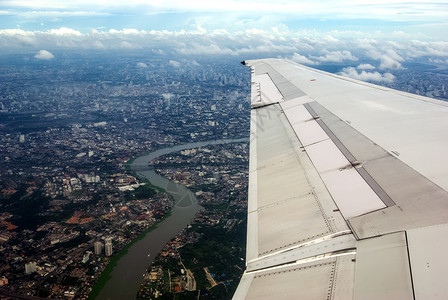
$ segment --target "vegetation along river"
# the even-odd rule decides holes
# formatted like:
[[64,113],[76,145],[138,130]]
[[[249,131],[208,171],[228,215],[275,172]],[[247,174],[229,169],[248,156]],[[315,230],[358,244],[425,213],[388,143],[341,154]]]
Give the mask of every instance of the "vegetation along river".
[[199,142],[180,145],[168,148],[164,148],[136,158],[131,165],[131,170],[135,171],[139,177],[144,177],[148,179],[152,185],[162,188],[172,196],[174,200],[174,206],[171,211],[171,215],[158,224],[156,229],[150,231],[141,239],[137,241],[129,248],[127,253],[118,260],[116,265],[111,272],[109,278],[95,299],[121,299],[135,299],[138,290],[143,279],[142,275],[165,245],[170,240],[190,223],[201,207],[198,203],[195,195],[184,186],[168,180],[154,172],[148,165],[148,162],[163,155],[183,150],[212,145],[240,142],[248,142],[247,138],[231,140],[222,140]]

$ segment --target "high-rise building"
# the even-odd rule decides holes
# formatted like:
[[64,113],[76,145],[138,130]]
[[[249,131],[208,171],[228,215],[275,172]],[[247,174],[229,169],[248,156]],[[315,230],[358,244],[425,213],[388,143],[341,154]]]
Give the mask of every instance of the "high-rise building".
[[87,253],[83,256],[82,263],[87,263],[90,257],[90,254],[93,252],[87,251]]
[[25,135],[21,134],[20,134],[19,138],[19,142],[22,143],[26,142],[25,141]]
[[105,244],[105,255],[107,256],[111,256],[113,253],[112,244]]
[[107,256],[111,256],[113,253],[112,242],[112,238],[109,238],[105,239],[105,255]]
[[96,241],[94,244],[94,251],[95,255],[101,255],[103,247],[103,245],[100,241]]
[[36,271],[36,262],[32,262],[25,264],[25,273],[28,275]]

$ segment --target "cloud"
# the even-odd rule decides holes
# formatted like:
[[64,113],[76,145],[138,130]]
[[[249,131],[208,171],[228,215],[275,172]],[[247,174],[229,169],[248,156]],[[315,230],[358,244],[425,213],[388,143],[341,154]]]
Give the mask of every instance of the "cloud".
[[164,100],[168,100],[172,99],[175,95],[171,93],[163,93],[162,96],[164,99]]
[[403,68],[400,62],[386,55],[382,55],[380,58],[381,62],[379,68],[383,70],[386,69],[391,69],[398,70]]
[[142,62],[138,62],[136,65],[136,67],[141,68],[147,68],[148,67],[147,64],[146,64]]
[[214,44],[208,44],[210,42],[206,42],[207,44],[199,44],[201,43],[194,41],[196,42],[192,42],[188,47],[186,43],[184,47],[182,47],[177,49],[177,52],[181,54],[204,54],[211,55],[209,54],[231,55],[235,55],[239,54],[234,51],[223,45],[222,47],[219,46],[213,43]]
[[367,52],[367,56],[376,60],[380,60],[380,64],[379,69],[383,70],[388,69],[396,70],[403,69],[402,63],[405,59],[400,55],[393,49],[386,47],[391,47],[398,48],[405,47],[401,51],[407,52],[407,46],[395,43],[389,43],[385,45],[382,45],[381,49],[374,48],[370,48]]
[[41,50],[34,56],[36,59],[43,60],[50,60],[54,58],[54,56],[53,54],[46,50]]
[[290,60],[292,60],[298,63],[303,64],[312,65],[316,64],[315,62],[309,59],[308,58],[297,53],[294,53]]
[[[16,12],[10,11],[9,14],[17,14],[22,17],[32,18],[35,17],[40,17],[38,18],[47,17],[53,18],[60,17],[87,17],[108,16],[112,14],[104,12],[87,11],[83,11],[69,10],[65,11],[55,10],[28,10],[30,11],[21,10],[20,12]],[[53,7],[49,7],[49,9],[53,9],[57,7],[54,6]]]
[[180,67],[180,63],[179,62],[174,60],[170,60],[169,63],[171,66],[176,67]]
[[448,57],[448,42],[444,41],[426,41],[412,40],[409,44],[407,49],[407,53],[409,57],[435,56],[442,57]]
[[324,53],[326,55],[317,57],[311,57],[318,60],[321,62],[343,62],[344,60],[357,61],[358,59],[357,57],[353,56],[351,52],[347,50],[339,51],[331,51],[325,50]]
[[105,50],[107,49],[105,45],[102,42],[98,41],[89,41],[88,45],[87,43],[83,45],[86,48],[88,48],[100,50]]
[[120,46],[120,48],[125,49],[138,49],[142,47],[139,46],[134,44],[127,41],[123,41],[119,44]]
[[339,73],[340,75],[351,78],[364,81],[385,82],[389,83],[394,81],[395,77],[395,76],[390,73],[386,73],[382,74],[378,72],[367,72],[363,70],[359,72],[353,67],[346,67]]
[[77,36],[81,36],[82,35],[81,32],[78,31],[70,28],[62,27],[58,29],[50,29],[49,32],[50,34],[58,36],[71,35]]
[[432,63],[439,64],[448,64],[448,59],[444,59],[446,60],[435,58],[436,59],[429,58],[429,60],[428,61]]
[[376,68],[370,64],[363,63],[363,64],[358,65],[356,68],[359,70],[372,70]]

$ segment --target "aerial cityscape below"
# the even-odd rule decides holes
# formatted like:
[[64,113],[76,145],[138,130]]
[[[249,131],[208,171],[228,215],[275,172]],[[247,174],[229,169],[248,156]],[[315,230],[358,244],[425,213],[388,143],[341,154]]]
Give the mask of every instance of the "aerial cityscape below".
[[[181,68],[165,62],[163,57],[137,59],[133,57],[93,56],[88,53],[66,60],[66,65],[32,65],[6,64],[2,77],[1,146],[2,167],[0,176],[1,212],[0,250],[4,259],[1,263],[2,289],[26,295],[60,298],[66,296],[86,297],[112,255],[117,253],[139,235],[167,215],[173,205],[172,199],[164,190],[153,187],[129,169],[130,158],[161,148],[198,141],[220,140],[247,137],[249,130],[249,71],[236,61],[215,63],[211,61],[191,62]],[[232,287],[234,291],[243,267],[245,229],[244,224],[247,189],[248,145],[244,144],[212,145],[177,153],[176,158],[163,156],[154,161],[154,168],[174,181],[183,183],[195,192],[204,209],[193,223],[222,230],[238,229],[241,240],[235,253],[239,266],[234,272]],[[200,229],[177,236],[178,246],[182,243],[192,243],[203,235]],[[190,241],[189,236],[197,237]]]

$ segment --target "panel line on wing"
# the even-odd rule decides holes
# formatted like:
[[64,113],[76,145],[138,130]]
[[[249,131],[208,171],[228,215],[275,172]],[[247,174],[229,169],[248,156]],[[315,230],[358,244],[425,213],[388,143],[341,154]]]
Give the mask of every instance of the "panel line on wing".
[[404,237],[406,242],[407,248],[406,246],[408,260],[409,268],[410,271],[409,274],[411,282],[412,292],[413,297],[415,300],[415,291],[413,275],[412,268],[412,263],[410,255],[410,247],[408,238],[408,234],[405,230],[404,235]]
[[[361,166],[355,168],[361,176],[378,196],[387,207],[395,205],[395,203],[390,197],[365,169]],[[325,117],[321,118],[317,122],[329,137],[349,161],[352,165],[356,162],[358,162],[356,158],[347,148],[327,125],[325,122]],[[308,102],[304,106],[310,113],[313,117],[317,117],[318,115]],[[313,106],[319,105],[318,103],[314,102]],[[322,106],[321,109],[325,109]],[[387,155],[387,153],[384,154]]]
[[276,270],[281,270],[281,269],[305,264],[314,263],[324,260],[340,257],[340,256],[355,255],[356,253],[356,248],[347,248],[349,249],[338,250],[340,251],[331,252],[311,257],[285,263],[269,267],[251,271],[247,271],[248,274],[256,274]]
[[262,206],[258,206],[256,210],[252,210],[248,212],[253,212],[257,211],[259,212],[270,208],[276,206],[284,204],[291,201],[296,201],[301,198],[304,197],[308,196],[312,194],[313,193],[309,192],[297,196],[284,199],[282,199],[273,203],[267,204]]
[[265,259],[269,257],[275,256],[280,254],[294,250],[300,248],[308,247],[315,244],[321,243],[325,241],[331,240],[341,236],[347,235],[353,233],[349,230],[346,230],[338,232],[322,237],[300,244],[275,252],[267,254],[251,260],[246,263],[250,263]]
[[[245,280],[251,280],[250,290],[246,294],[242,294],[242,289],[234,299],[258,300],[263,299],[348,299],[354,299],[344,291],[353,291],[354,258],[356,254],[346,254],[300,264],[262,272],[252,273],[245,273]],[[332,293],[335,297],[331,298]]]
[[384,208],[386,206],[378,196],[365,181],[358,172],[346,166],[351,164],[337,146],[319,124],[308,110],[309,103],[305,104],[284,109],[285,115],[307,154],[310,158],[325,184],[337,205],[346,219]]
[[256,171],[258,167],[257,164],[258,160],[257,153],[257,131],[258,129],[257,112],[253,110],[251,112],[250,137],[250,144],[249,169],[248,200],[248,206],[247,235],[246,258],[249,259],[252,257],[258,257],[258,214],[253,214],[249,212],[251,211],[256,210],[258,205],[258,194],[257,173]]
[[[355,161],[356,159],[344,145],[335,135],[328,127],[322,119],[318,119],[317,122],[329,137],[336,145],[344,155],[349,161]],[[307,103],[303,105],[313,117],[317,117],[318,115],[308,103]]]

